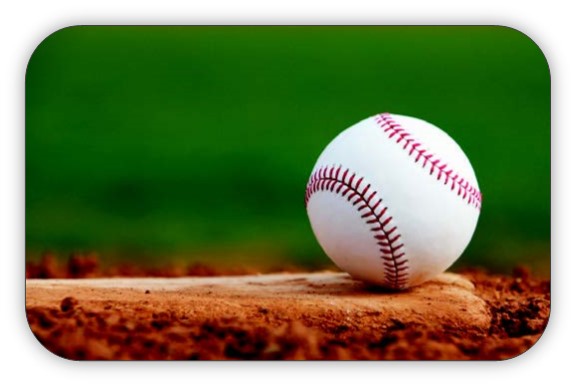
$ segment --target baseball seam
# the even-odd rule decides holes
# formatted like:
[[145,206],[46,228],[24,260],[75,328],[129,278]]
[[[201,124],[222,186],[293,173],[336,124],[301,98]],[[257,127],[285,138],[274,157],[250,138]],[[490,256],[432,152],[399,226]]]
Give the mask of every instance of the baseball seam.
[[384,268],[384,281],[391,288],[400,289],[405,287],[409,279],[409,266],[407,257],[405,256],[404,245],[401,240],[401,235],[393,222],[393,218],[388,212],[388,208],[384,205],[382,200],[377,193],[366,180],[348,169],[342,170],[342,165],[338,166],[323,166],[316,170],[311,176],[306,189],[305,200],[306,208],[312,195],[319,191],[329,191],[338,194],[352,204],[360,214],[361,218],[369,225],[374,238],[377,243]]
[[478,209],[481,209],[482,195],[480,191],[465,179],[443,162],[428,149],[422,148],[423,144],[415,139],[411,134],[393,119],[389,113],[383,113],[376,116],[375,120],[382,129],[384,133],[388,134],[387,139],[394,139],[397,144],[403,144],[403,150],[408,150],[409,157],[416,155],[414,160],[416,164],[423,159],[422,167],[425,168],[430,165],[429,172],[431,177],[437,170],[437,180],[442,181],[444,185],[450,185],[451,191],[457,191],[457,196],[461,197],[464,201]]

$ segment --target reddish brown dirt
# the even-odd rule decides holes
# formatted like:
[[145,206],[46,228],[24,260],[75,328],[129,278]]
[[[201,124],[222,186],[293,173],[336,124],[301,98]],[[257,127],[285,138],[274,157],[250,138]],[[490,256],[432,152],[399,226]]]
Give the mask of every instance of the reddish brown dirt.
[[[157,266],[149,265],[137,265],[133,263],[124,263],[104,266],[96,254],[72,254],[64,262],[51,253],[44,253],[38,261],[27,261],[26,266],[26,279],[68,278],[126,277],[170,277],[197,276],[201,277],[243,275],[279,271],[280,269],[271,267],[265,269],[248,267],[224,267],[220,266],[217,268],[200,263],[184,264],[174,264]],[[302,268],[281,266],[282,271],[299,272]]]
[[[538,340],[547,323],[550,303],[550,281],[534,277],[525,269],[518,269],[510,276],[489,274],[479,270],[469,270],[456,275],[446,275],[405,293],[391,293],[368,288],[342,274],[334,273],[220,277],[200,279],[114,279],[69,281],[27,280],[26,312],[32,332],[47,349],[62,357],[73,359],[507,359],[523,353]],[[125,276],[112,269],[105,272],[91,258],[78,257],[64,269],[48,259],[36,265],[27,265],[27,278]],[[126,270],[141,276],[219,276],[219,271],[197,265],[196,270],[179,268],[174,272],[170,268],[146,273],[133,268]],[[247,272],[223,272],[227,275]]]

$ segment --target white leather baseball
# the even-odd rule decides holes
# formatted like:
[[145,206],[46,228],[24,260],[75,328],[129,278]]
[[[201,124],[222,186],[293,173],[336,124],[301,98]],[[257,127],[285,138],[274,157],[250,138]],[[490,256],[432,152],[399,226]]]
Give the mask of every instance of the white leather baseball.
[[313,231],[321,247],[337,266],[354,277],[369,283],[395,289],[402,289],[419,284],[443,272],[458,259],[470,241],[478,220],[482,198],[472,166],[464,153],[454,140],[439,128],[427,122],[413,117],[384,113],[365,119],[342,132],[325,148],[314,167],[307,186],[305,199],[307,211]]

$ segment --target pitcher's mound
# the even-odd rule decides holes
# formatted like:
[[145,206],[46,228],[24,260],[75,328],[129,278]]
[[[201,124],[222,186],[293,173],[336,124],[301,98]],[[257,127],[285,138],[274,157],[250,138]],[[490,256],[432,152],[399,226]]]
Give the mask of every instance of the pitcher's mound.
[[56,354],[69,358],[131,359],[215,359],[225,358],[292,359],[355,358],[460,358],[473,357],[473,341],[490,334],[493,315],[485,300],[475,294],[474,285],[463,276],[447,273],[422,285],[403,292],[394,292],[368,287],[343,273],[322,272],[299,274],[278,274],[226,277],[196,278],[136,278],[27,280],[26,303],[30,325],[41,343]]

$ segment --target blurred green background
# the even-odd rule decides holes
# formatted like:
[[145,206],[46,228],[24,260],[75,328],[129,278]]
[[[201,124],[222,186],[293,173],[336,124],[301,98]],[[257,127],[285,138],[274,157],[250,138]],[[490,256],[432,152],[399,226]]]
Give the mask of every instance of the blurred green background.
[[548,272],[550,253],[550,77],[547,62],[536,44],[520,32],[502,27],[74,27],[57,31],[42,42],[31,57],[26,74],[26,259],[36,259],[43,250],[64,254],[74,251],[96,251],[109,260],[167,262],[177,260],[240,264],[292,264],[316,267],[330,264],[313,237],[303,205],[305,186],[311,169],[324,146],[341,131],[367,116],[386,111],[423,118],[444,129],[460,144],[472,162],[485,200],[476,233],[458,266],[477,265],[504,271],[519,263]]

